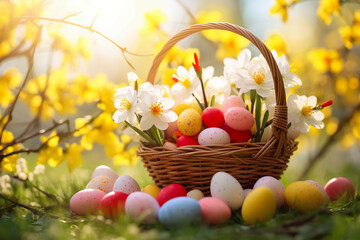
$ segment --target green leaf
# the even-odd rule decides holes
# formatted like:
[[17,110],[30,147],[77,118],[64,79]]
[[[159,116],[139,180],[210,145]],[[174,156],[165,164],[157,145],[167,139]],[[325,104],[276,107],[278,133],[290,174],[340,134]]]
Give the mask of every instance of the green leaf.
[[215,102],[215,95],[212,95],[209,106],[210,107],[214,106]]
[[251,106],[251,113],[255,112],[254,111],[254,107],[256,98],[257,95],[256,90],[250,90],[250,94]]
[[260,140],[260,138],[259,138],[261,134],[260,133],[261,125],[260,127],[261,111],[262,106],[261,101],[261,97],[258,95],[256,95],[255,113],[256,130],[256,142],[259,142]]
[[144,132],[138,128],[130,124],[129,122],[125,121],[124,121],[126,125],[128,125],[130,127],[142,137],[148,141],[149,142],[155,145],[157,145],[155,141],[152,139],[146,134]]
[[263,135],[264,131],[264,130],[267,126],[267,122],[269,117],[269,112],[267,109],[266,112],[265,111],[261,127],[260,134],[258,139],[259,139],[260,142]]
[[195,99],[200,107],[203,112],[205,108],[204,106],[194,94],[191,95],[195,98]]

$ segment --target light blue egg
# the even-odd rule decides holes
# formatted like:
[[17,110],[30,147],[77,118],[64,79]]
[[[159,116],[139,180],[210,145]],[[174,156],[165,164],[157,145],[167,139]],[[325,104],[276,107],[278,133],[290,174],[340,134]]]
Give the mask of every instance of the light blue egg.
[[163,204],[158,213],[158,218],[160,222],[166,226],[171,227],[185,225],[189,225],[198,222],[201,218],[201,208],[197,200],[187,197],[178,197],[170,200]]

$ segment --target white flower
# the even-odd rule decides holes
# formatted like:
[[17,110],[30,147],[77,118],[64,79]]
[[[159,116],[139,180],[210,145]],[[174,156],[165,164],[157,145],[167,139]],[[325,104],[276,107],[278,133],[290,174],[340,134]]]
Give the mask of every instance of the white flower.
[[277,52],[274,50],[272,50],[272,53],[277,62],[280,72],[283,78],[285,88],[291,88],[295,86],[293,85],[302,85],[302,82],[298,76],[294,73],[290,71],[290,66],[286,58],[285,54],[281,55],[283,56],[278,57]]
[[257,94],[263,97],[267,97],[270,95],[270,91],[274,88],[272,77],[270,70],[265,60],[261,57],[257,57],[252,60],[249,65],[247,69],[241,69],[237,72],[241,76],[240,80],[235,83],[236,87],[240,88],[240,94],[248,92],[250,90],[256,90]]
[[141,97],[141,101],[139,103],[140,112],[139,112],[142,117],[140,123],[140,127],[142,130],[146,130],[150,129],[154,124],[158,129],[163,130],[168,129],[168,123],[177,120],[177,116],[176,113],[170,110],[174,104],[174,100],[170,98],[163,98],[162,95],[157,92],[157,94],[152,93],[148,92],[144,92]]
[[233,85],[237,82],[241,81],[241,76],[238,74],[239,70],[243,69],[247,69],[248,66],[250,62],[251,57],[251,53],[249,49],[245,49],[241,51],[241,52],[238,56],[237,60],[232,58],[225,58],[224,61],[224,77]]
[[25,159],[23,158],[19,158],[18,160],[17,158],[16,165],[16,172],[19,176],[21,174],[19,173],[24,173],[26,174],[28,172],[27,163]]
[[124,121],[127,120],[132,124],[133,124],[136,116],[135,117],[135,112],[137,104],[137,92],[131,88],[126,88],[126,91],[123,92],[123,95],[117,97],[114,102],[114,105],[117,110],[116,111],[113,115],[113,118],[114,122],[119,123]]
[[221,105],[222,105],[225,100],[226,99],[230,96],[231,88],[231,86],[228,80],[227,80],[223,77],[213,77],[207,81],[206,88],[206,94],[209,101],[214,94],[215,98],[215,102]]
[[322,121],[324,118],[324,114],[318,110],[314,110],[317,104],[317,100],[315,96],[305,97],[307,96],[302,96],[291,94],[288,99],[289,119],[291,126],[303,133],[309,132],[310,125],[316,128],[320,129],[324,127],[324,123]]
[[35,175],[43,174],[45,171],[45,165],[41,164],[37,164],[39,165],[36,165],[34,170],[33,173]]
[[177,69],[177,75],[173,75],[173,78],[178,80],[171,88],[172,95],[173,95],[176,101],[176,102],[180,102],[185,99],[189,98],[198,86],[200,82],[200,81],[197,76],[194,68],[192,67],[191,67],[188,72],[183,66],[179,66]]
[[12,187],[10,183],[10,179],[9,175],[2,175],[4,176],[0,176],[0,192],[4,194],[9,195],[12,193]]

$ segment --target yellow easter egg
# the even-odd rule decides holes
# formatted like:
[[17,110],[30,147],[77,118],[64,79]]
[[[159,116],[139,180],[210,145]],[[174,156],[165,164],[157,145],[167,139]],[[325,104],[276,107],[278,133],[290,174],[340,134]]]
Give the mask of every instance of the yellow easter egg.
[[185,135],[189,136],[193,136],[197,134],[201,131],[202,126],[202,122],[201,115],[195,110],[190,108],[185,110],[179,115],[177,122],[177,125],[180,132]]
[[320,190],[314,185],[308,182],[302,181],[298,181],[290,184],[286,187],[285,192],[285,200],[288,206],[296,210],[304,213],[313,211],[318,209],[325,204],[324,199],[322,194]]
[[155,184],[152,184],[148,185],[141,191],[147,193],[154,197],[156,200],[156,198],[159,193],[161,189],[156,185]]
[[197,104],[199,103],[193,103],[189,104],[185,103],[181,103],[177,105],[173,110],[179,117],[181,113],[185,110],[190,108],[196,110],[201,116],[202,112],[202,111],[199,105]]
[[276,198],[273,192],[269,188],[265,187],[259,187],[250,192],[245,199],[241,211],[242,217],[246,224],[252,225],[252,224],[265,222],[269,220],[274,216],[276,209]]

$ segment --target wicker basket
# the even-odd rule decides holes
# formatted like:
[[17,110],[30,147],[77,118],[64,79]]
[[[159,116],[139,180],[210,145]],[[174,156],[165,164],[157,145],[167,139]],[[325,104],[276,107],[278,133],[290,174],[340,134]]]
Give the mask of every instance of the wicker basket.
[[184,29],[172,37],[165,45],[155,58],[149,73],[147,81],[153,83],[158,67],[166,54],[177,42],[194,33],[204,30],[217,29],[230,31],[238,34],[244,37],[253,43],[260,51],[265,58],[271,70],[274,82],[276,97],[276,103],[275,112],[272,125],[272,134],[267,142],[241,143],[235,143],[224,145],[186,146],[175,149],[169,149],[162,147],[151,147],[141,143],[137,153],[142,159],[150,175],[159,187],[164,187],[172,183],[178,183],[183,185],[187,190],[198,189],[204,192],[205,195],[209,195],[211,178],[216,172],[223,171],[228,173],[235,177],[241,184],[245,188],[252,188],[255,182],[262,176],[272,176],[279,179],[286,167],[290,157],[297,148],[297,142],[287,137],[287,114],[286,97],[282,77],[275,60],[269,50],[262,41],[261,41],[249,31],[241,27],[228,23],[218,22],[216,23],[210,23],[196,24]]

